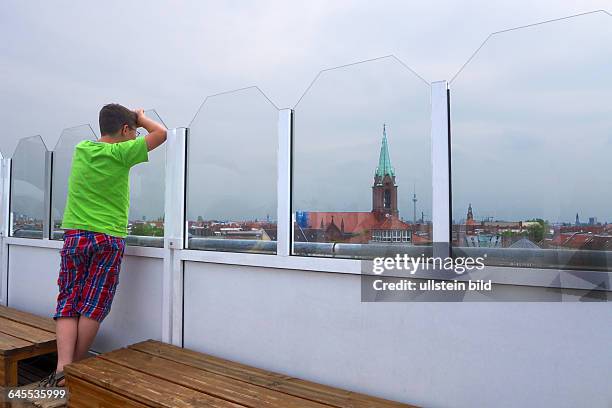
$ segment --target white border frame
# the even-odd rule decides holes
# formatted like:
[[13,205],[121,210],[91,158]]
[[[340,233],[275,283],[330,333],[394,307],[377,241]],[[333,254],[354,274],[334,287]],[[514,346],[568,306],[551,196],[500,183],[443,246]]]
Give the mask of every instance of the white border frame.
[[444,81],[438,81],[431,84],[431,148],[432,180],[432,241],[438,244],[434,244],[434,256],[444,258],[450,255],[451,231],[451,189],[450,166],[450,149],[448,83]]
[[162,292],[162,341],[179,346],[183,345],[183,333],[182,329],[183,315],[183,263],[179,255],[184,248],[187,230],[185,219],[186,166],[187,128],[179,128],[168,131],[166,146],[165,175],[165,203],[163,260],[164,258]]
[[292,228],[291,203],[291,173],[293,114],[293,110],[289,109],[280,109],[278,115],[278,133],[277,168],[277,256],[283,257],[287,257],[291,256],[293,239]]

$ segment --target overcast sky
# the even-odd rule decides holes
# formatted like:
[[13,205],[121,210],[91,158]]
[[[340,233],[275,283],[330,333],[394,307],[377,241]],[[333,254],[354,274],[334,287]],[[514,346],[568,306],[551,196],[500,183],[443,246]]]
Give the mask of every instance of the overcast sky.
[[[40,134],[51,150],[64,128],[89,123],[98,134],[97,114],[103,103],[118,102],[130,107],[155,108],[168,127],[188,126],[207,95],[257,84],[278,107],[293,107],[320,70],[393,53],[427,82],[452,78],[491,32],[598,9],[610,9],[610,1],[479,1],[377,2],[356,1],[264,2],[149,2],[3,1],[0,5],[0,78],[2,85],[0,117],[4,126],[0,146],[3,155],[11,155],[19,138]],[[453,104],[463,103],[463,110],[454,106],[455,198],[456,219],[462,218],[469,201],[475,206],[475,217],[522,218],[537,216],[564,220],[580,209],[582,217],[592,216],[612,220],[609,159],[612,143],[610,129],[610,79],[600,78],[599,92],[585,93],[590,74],[574,85],[590,104],[580,103],[582,120],[594,106],[600,107],[580,130],[595,134],[594,140],[571,132],[566,123],[556,128],[568,130],[554,147],[532,137],[533,128],[549,142],[556,132],[513,108],[529,101],[535,109],[552,102],[550,93],[541,101],[512,90],[531,90],[546,76],[553,85],[561,78],[539,73],[538,81],[521,80],[519,75],[530,74],[528,56],[541,57],[532,33],[519,34],[504,45],[488,44],[453,82]],[[296,108],[296,166],[308,166],[311,173],[296,180],[298,209],[367,211],[371,209],[371,179],[378,160],[382,123],[388,123],[391,157],[400,185],[400,213],[405,217],[411,217],[409,197],[415,187],[420,198],[419,209],[431,215],[427,87],[418,77],[384,60],[351,70],[340,70],[321,77]],[[213,124],[202,124],[202,149],[225,149],[240,157],[250,150],[262,163],[260,180],[267,185],[276,181],[271,167],[275,138],[266,130],[276,126],[263,98],[254,103],[244,92],[233,99],[210,99],[208,105],[240,107],[245,112],[256,105],[264,113],[251,122],[250,134],[259,136],[236,144],[229,142],[246,133],[233,122],[217,138],[209,137]],[[569,28],[558,31],[577,50],[588,44],[584,55],[600,55],[599,68],[610,66],[610,32],[600,17],[597,24],[581,24],[591,37]],[[248,208],[258,218],[275,211],[274,190],[249,181],[242,192],[256,202]],[[513,85],[492,102],[482,103],[504,70],[515,73]],[[238,208],[208,201],[190,215],[203,211],[220,216],[243,216]],[[560,171],[580,151],[592,152],[574,172]],[[233,168],[234,174],[245,174],[258,166],[241,159]],[[524,129],[513,129],[513,115],[499,116],[501,112],[516,112]],[[218,122],[232,119],[232,111],[219,109]],[[151,216],[164,206],[155,205],[149,210],[143,203],[143,214]],[[563,42],[558,40],[553,58],[564,54]],[[345,105],[346,111],[323,116],[329,109]],[[584,77],[566,70],[561,79]],[[488,107],[486,118],[469,116]],[[218,169],[201,176],[230,174]],[[316,185],[322,189],[317,197],[309,191]],[[573,193],[555,197],[560,188]],[[508,188],[498,189],[496,180],[501,180]],[[375,103],[367,110],[369,93]],[[354,78],[361,86],[346,86]],[[572,100],[565,86],[562,97]],[[570,197],[588,195],[581,201]],[[225,137],[227,146],[217,141]],[[518,162],[507,157],[522,157]]]

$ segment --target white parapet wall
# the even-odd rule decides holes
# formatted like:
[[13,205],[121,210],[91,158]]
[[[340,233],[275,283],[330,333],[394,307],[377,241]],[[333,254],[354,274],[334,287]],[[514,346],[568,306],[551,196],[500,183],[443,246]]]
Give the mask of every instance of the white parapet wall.
[[[104,352],[119,348],[133,343],[151,338],[161,340],[162,284],[163,259],[126,255],[120,273],[119,283],[111,311],[103,323],[92,347],[93,351]],[[9,245],[8,306],[43,316],[51,317],[54,313],[58,291],[57,281],[60,262],[59,250],[56,248]]]
[[[611,403],[612,331],[610,302],[562,302],[368,303],[360,303],[360,277],[356,275],[194,262],[186,262],[184,282],[184,346],[189,348],[286,374],[352,390],[427,407],[606,407]],[[546,291],[550,289],[508,286],[507,291]]]

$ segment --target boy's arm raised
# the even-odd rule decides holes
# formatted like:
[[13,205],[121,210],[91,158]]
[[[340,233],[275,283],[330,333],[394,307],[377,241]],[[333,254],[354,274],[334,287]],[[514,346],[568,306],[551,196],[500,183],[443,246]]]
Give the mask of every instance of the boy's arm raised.
[[164,126],[145,116],[143,109],[137,109],[136,112],[138,116],[138,126],[145,128],[149,133],[144,137],[148,148],[148,152],[156,148],[166,141],[167,135],[167,130]]

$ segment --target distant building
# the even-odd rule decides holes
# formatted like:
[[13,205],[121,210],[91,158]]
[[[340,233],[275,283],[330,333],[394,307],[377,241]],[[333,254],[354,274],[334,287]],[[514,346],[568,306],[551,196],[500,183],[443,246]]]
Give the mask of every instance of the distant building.
[[417,227],[416,224],[409,224],[399,219],[398,200],[398,188],[395,178],[395,171],[391,163],[385,125],[383,127],[383,133],[378,165],[374,173],[374,181],[372,187],[372,210],[368,212],[339,212],[297,211],[294,235],[296,241],[319,242],[367,243],[372,242],[403,243],[425,244],[430,243],[430,225]]
[[465,235],[464,237],[463,246],[472,247],[485,247],[489,248],[500,247],[502,243],[501,236],[498,235],[482,233],[483,234],[471,235]]
[[466,225],[475,225],[475,222],[473,216],[473,210],[470,202],[467,210]]
[[606,232],[606,225],[581,225],[577,226],[573,225],[568,225],[566,226],[562,225],[554,227],[554,233],[555,235],[563,233],[571,233],[580,232],[596,234],[601,234]]
[[612,251],[612,235],[605,235],[595,234],[588,232],[570,232],[566,233],[560,233],[554,236],[552,240],[548,244],[548,248],[567,249],[599,250]]
[[452,238],[453,244],[458,246],[477,247],[509,247],[514,245],[514,248],[529,244],[524,241],[520,242],[523,237],[522,235],[527,231],[529,227],[539,223],[535,221],[497,221],[487,218],[479,221],[474,218],[473,208],[470,202],[468,206],[465,223],[453,225]]
[[516,241],[508,247],[510,248],[519,249],[539,249],[538,245],[533,242],[527,238],[523,237]]
[[201,237],[227,239],[242,239],[265,240],[276,240],[276,224],[266,221],[260,221],[228,222],[220,222],[212,220],[210,221],[189,221],[188,226],[188,232],[191,237]]

